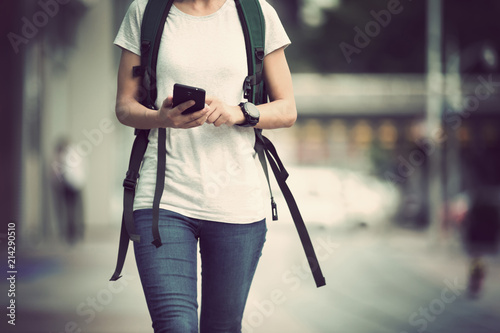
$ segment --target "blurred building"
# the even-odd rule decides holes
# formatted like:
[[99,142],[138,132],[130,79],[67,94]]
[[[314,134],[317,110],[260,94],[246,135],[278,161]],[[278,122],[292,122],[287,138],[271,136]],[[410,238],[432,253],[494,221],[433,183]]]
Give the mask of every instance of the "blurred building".
[[433,129],[433,135],[427,137],[425,127],[426,105],[426,76],[418,74],[381,75],[371,74],[359,74],[355,75],[341,74],[322,75],[314,74],[295,74],[293,78],[295,93],[300,116],[293,130],[295,138],[295,163],[302,165],[328,166],[355,170],[376,175],[381,179],[397,186],[401,190],[402,200],[399,218],[400,222],[421,225],[427,224],[426,209],[428,161],[438,148],[443,150],[440,175],[444,191],[443,202],[463,191],[480,186],[500,186],[499,172],[500,162],[497,152],[500,146],[500,114],[499,105],[500,91],[495,85],[500,86],[500,76],[479,73],[458,78],[453,74],[449,74],[441,127]]
[[[5,52],[12,52],[11,57],[23,58],[23,69],[22,110],[17,110],[22,114],[21,149],[21,174],[20,213],[17,218],[21,235],[30,243],[36,243],[57,234],[56,207],[52,189],[54,182],[59,182],[68,170],[82,168],[86,170],[87,180],[83,189],[85,222],[92,225],[104,225],[119,224],[121,212],[121,180],[126,170],[128,150],[133,139],[133,130],[120,126],[114,114],[114,104],[116,96],[116,77],[119,53],[112,43],[118,27],[130,1],[75,0],[71,1],[18,1],[16,11],[11,11],[13,17],[9,30],[16,35]],[[63,165],[55,160],[57,142],[64,137],[72,143],[69,160]],[[14,6],[6,2],[5,7]]]

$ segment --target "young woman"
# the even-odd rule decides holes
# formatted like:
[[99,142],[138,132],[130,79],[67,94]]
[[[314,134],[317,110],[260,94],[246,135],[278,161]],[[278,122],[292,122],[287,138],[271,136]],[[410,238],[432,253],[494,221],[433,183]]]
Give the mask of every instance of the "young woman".
[[[134,204],[134,221],[142,242],[134,244],[137,265],[155,332],[198,332],[197,275],[197,247],[199,242],[202,265],[201,313],[199,327],[201,332],[240,332],[243,312],[253,276],[265,241],[266,227],[265,220],[268,195],[261,187],[260,174],[254,151],[254,131],[245,117],[245,107],[254,108],[250,104],[239,106],[244,102],[242,84],[248,73],[244,36],[234,0],[176,0],[168,15],[160,46],[157,69],[158,111],[145,108],[136,100],[141,80],[132,76],[132,67],[140,65],[140,28],[147,0],[134,0],[129,9],[114,43],[123,49],[119,70],[116,114],[121,123],[134,128],[150,129],[149,144],[144,158]],[[264,67],[264,76],[271,102],[257,106],[256,128],[272,129],[292,126],[297,118],[291,78],[284,51],[290,42],[274,9],[264,0],[260,0],[266,23],[266,37]],[[160,232],[163,245],[158,248],[151,244],[152,207],[156,178],[157,128],[167,128],[165,188],[160,207]],[[172,94],[175,82],[205,89],[207,93],[205,109],[186,115],[181,113],[195,103],[191,101],[172,107]]]

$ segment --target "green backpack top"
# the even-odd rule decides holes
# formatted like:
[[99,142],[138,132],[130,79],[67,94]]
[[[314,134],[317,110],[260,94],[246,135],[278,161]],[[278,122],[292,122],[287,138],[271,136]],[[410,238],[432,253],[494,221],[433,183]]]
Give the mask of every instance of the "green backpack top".
[[[265,21],[259,0],[235,0],[236,5],[244,34],[247,54],[248,74],[243,83],[244,97],[250,102],[257,105],[268,102],[268,98],[263,77],[263,68],[265,37]],[[152,109],[156,109],[155,102],[157,97],[156,80],[156,71],[158,52],[167,16],[174,1],[170,0],[149,0],[145,10],[141,27],[141,65],[133,68],[133,77],[142,77],[141,93],[141,104]],[[278,220],[276,204],[272,195],[266,159],[269,163],[288,205],[305,252],[317,287],[325,285],[325,279],[322,274],[312,243],[296,203],[286,182],[288,175],[272,143],[262,135],[262,130],[255,129],[256,141],[255,148],[267,179],[271,196],[271,204],[273,220]],[[149,130],[135,130],[136,137],[133,145],[126,177],[123,183],[124,189],[124,204],[118,258],[115,271],[110,281],[119,280],[124,263],[130,240],[140,243],[140,236],[136,234],[133,217],[133,205],[137,181],[142,160],[148,144]],[[162,245],[158,227],[159,217],[159,206],[164,187],[166,151],[166,129],[161,127],[158,131],[158,149],[156,186],[153,202],[153,216],[152,231],[154,240],[153,244],[157,247]]]

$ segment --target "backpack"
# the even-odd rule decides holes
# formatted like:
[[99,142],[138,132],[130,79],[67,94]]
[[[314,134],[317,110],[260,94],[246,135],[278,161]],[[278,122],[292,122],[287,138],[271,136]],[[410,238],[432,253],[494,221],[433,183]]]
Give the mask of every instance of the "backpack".
[[[247,54],[248,74],[243,83],[244,98],[257,105],[267,102],[268,98],[262,74],[263,68],[265,37],[265,22],[259,0],[235,0],[245,39]],[[156,110],[155,103],[157,97],[156,82],[156,70],[158,50],[166,19],[170,9],[173,4],[173,0],[149,0],[145,10],[141,27],[141,65],[133,68],[133,77],[142,77],[142,94],[144,98],[139,102],[147,107]],[[271,141],[262,135],[262,130],[255,129],[256,140],[255,149],[265,174],[271,195],[271,205],[273,221],[278,219],[276,204],[272,195],[266,159],[269,163],[288,205],[305,252],[317,287],[325,285],[325,279],[322,274],[312,243],[296,203],[286,182],[288,175]],[[115,272],[110,280],[115,281],[119,279],[124,263],[130,240],[140,243],[140,236],[136,234],[133,217],[133,205],[136,185],[142,160],[148,144],[149,130],[136,130],[129,165],[123,184],[124,190],[122,222],[120,236],[118,256]],[[158,132],[158,150],[156,185],[153,203],[153,215],[152,230],[154,238],[153,243],[157,248],[162,245],[158,227],[159,217],[159,207],[164,185],[166,146],[166,131],[163,127]]]

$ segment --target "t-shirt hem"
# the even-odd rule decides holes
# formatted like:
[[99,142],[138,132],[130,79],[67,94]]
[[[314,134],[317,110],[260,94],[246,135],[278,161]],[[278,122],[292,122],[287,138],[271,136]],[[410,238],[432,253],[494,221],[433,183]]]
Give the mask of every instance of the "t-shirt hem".
[[140,51],[136,46],[124,40],[118,40],[120,41],[115,41],[114,44],[115,45],[123,49],[125,49],[139,56],[141,56]]
[[[246,216],[236,215],[230,216],[226,215],[224,216],[213,214],[202,213],[198,213],[185,209],[168,205],[160,204],[160,209],[167,210],[171,211],[184,216],[190,218],[214,222],[224,223],[243,224],[248,224],[257,222],[262,220],[266,218],[265,214],[257,214],[254,216]],[[150,209],[153,207],[149,206],[134,205],[134,211],[145,209]]]
[[268,49],[265,50],[265,56],[266,56],[277,50],[282,48],[285,49],[292,44],[291,43],[290,41],[286,43],[281,45],[282,46],[273,46]]

